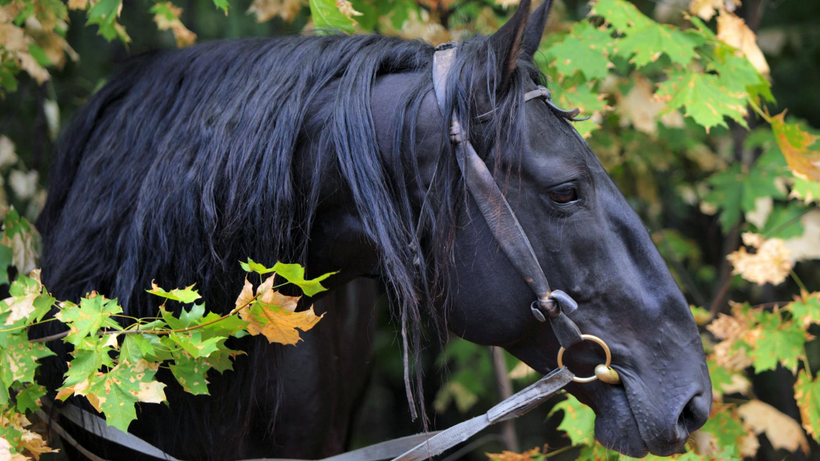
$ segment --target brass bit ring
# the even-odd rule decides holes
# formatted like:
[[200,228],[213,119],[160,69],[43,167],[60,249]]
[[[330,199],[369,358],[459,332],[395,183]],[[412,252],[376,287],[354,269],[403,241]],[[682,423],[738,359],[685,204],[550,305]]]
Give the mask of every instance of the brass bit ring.
[[[586,377],[574,377],[573,381],[579,383],[588,383],[600,379],[604,382],[611,384],[620,384],[620,378],[617,372],[611,368],[611,351],[607,344],[600,338],[596,336],[588,334],[580,334],[583,341],[591,341],[599,345],[603,350],[605,354],[605,363],[596,366],[594,375]],[[558,368],[563,367],[563,357],[566,350],[564,347],[560,347],[557,357]]]

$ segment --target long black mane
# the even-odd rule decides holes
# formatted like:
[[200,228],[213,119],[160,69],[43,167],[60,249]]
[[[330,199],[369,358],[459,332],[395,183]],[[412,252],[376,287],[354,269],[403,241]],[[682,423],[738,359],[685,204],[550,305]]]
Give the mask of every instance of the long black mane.
[[[43,253],[44,283],[60,299],[75,299],[92,290],[118,298],[127,313],[138,317],[156,314],[156,302],[144,291],[154,279],[166,287],[197,284],[211,310],[229,311],[243,279],[237,262],[248,257],[270,264],[277,260],[306,264],[310,244],[309,238],[327,171],[339,176],[379,257],[379,271],[393,299],[408,349],[420,348],[419,323],[428,317],[443,338],[445,319],[433,305],[445,305],[458,211],[464,208],[463,184],[448,142],[443,135],[433,187],[421,184],[414,122],[421,111],[423,97],[432,90],[431,67],[434,49],[429,44],[379,36],[331,36],[210,42],[181,50],[158,52],[132,59],[85,105],[60,142],[48,202],[37,224],[46,242]],[[497,61],[486,37],[478,36],[463,42],[450,88],[449,111],[459,110],[463,125],[479,145],[493,147],[494,155],[521,152],[523,91],[526,79],[541,79],[529,64],[521,62],[505,95],[495,95]],[[393,120],[393,146],[379,148],[371,106],[372,86],[378,76],[397,73],[419,74],[416,85],[404,89]],[[469,123],[475,113],[475,93],[488,93],[494,119],[480,126]],[[296,154],[306,145],[311,145],[310,165]],[[449,116],[442,118],[442,134],[447,130]],[[424,207],[412,197],[426,196]],[[212,440],[214,447],[226,441]]]

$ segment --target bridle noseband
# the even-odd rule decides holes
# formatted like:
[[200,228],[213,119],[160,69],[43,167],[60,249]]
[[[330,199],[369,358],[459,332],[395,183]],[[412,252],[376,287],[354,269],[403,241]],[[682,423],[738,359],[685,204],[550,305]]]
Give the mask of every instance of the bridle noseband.
[[[593,376],[573,378],[575,382],[590,382],[599,379],[612,385],[621,382],[617,372],[610,367],[611,353],[606,343],[597,336],[582,334],[577,326],[568,316],[578,308],[577,302],[568,294],[560,290],[551,290],[546,277],[527,236],[484,161],[480,158],[459,124],[458,114],[453,111],[450,128],[450,139],[455,147],[458,164],[468,190],[474,199],[498,244],[511,263],[537,297],[530,307],[535,318],[541,322],[549,321],[561,348],[557,359],[559,367],[563,367],[563,357],[566,350],[587,339],[601,346],[606,355],[605,364],[597,365]],[[436,97],[442,113],[447,117],[446,96],[447,82],[458,51],[458,43],[445,43],[436,48],[433,64],[433,84]],[[569,121],[586,120],[577,118],[580,111],[576,109],[566,110],[560,109],[552,102],[550,90],[542,86],[524,94],[525,102],[536,99],[543,100],[556,114]],[[492,112],[479,116],[479,120],[486,119]]]

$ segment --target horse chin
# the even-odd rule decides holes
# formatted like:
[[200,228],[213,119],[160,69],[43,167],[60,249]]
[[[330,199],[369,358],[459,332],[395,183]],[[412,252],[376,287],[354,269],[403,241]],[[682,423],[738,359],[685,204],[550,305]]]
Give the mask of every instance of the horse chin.
[[606,448],[617,451],[626,456],[637,458],[641,458],[649,454],[649,448],[642,438],[638,424],[630,406],[624,388],[612,386],[606,396],[605,402],[597,402],[596,409],[595,434],[597,440]]

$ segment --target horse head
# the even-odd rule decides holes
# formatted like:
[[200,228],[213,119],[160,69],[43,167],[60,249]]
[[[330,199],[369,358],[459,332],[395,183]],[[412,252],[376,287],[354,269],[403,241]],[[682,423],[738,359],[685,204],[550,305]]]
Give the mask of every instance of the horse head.
[[[515,15],[493,36],[471,38],[460,45],[442,88],[444,117],[431,96],[426,99],[420,119],[426,131],[441,131],[456,113],[458,135],[467,138],[490,172],[529,240],[532,252],[551,286],[567,293],[580,307],[565,312],[584,332],[602,338],[612,350],[612,366],[619,374],[623,384],[613,385],[600,382],[570,385],[569,391],[596,411],[595,437],[608,447],[633,456],[673,454],[681,449],[690,434],[705,423],[711,408],[711,387],[698,330],[685,300],[637,214],[631,208],[583,139],[567,120],[574,114],[557,109],[549,100],[533,61],[548,17],[549,0],[529,16],[529,0],[524,0]],[[464,192],[458,208],[452,246],[453,263],[447,279],[448,297],[447,323],[452,332],[475,343],[501,346],[543,374],[555,368],[559,345],[548,323],[538,321],[529,307],[535,299],[530,278],[520,269],[515,252],[503,251],[498,241],[521,238],[514,232],[491,230],[503,217],[505,204],[495,201],[496,215],[480,208],[494,196]],[[589,375],[602,356],[600,347],[585,341],[566,352],[568,367],[578,375]],[[459,156],[445,148],[444,156]],[[526,97],[541,91],[545,97]],[[470,189],[461,182],[454,188]]]

